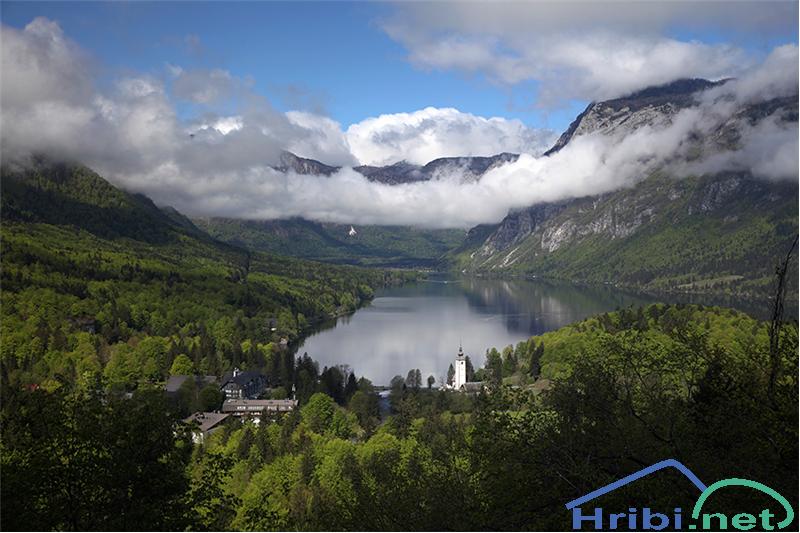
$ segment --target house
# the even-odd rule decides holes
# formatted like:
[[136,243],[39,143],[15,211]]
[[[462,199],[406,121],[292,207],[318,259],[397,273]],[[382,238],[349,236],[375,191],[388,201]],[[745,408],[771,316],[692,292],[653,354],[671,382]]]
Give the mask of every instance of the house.
[[225,374],[222,379],[220,389],[224,394],[226,399],[248,399],[255,398],[264,392],[267,385],[267,378],[262,373],[251,371],[242,371],[235,367],[234,370]]
[[223,422],[230,417],[230,414],[214,412],[197,412],[184,419],[182,422],[193,425],[192,431],[193,435],[192,439],[195,444],[201,444],[205,438],[222,427]]
[[264,413],[279,413],[291,411],[297,407],[298,401],[293,399],[271,400],[228,399],[223,402],[222,413],[230,414],[236,416],[259,416]]

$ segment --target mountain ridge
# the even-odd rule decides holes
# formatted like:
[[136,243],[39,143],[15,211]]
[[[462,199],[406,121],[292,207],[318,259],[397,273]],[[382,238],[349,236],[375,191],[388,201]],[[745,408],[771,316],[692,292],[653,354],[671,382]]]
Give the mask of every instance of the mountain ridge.
[[[358,165],[351,168],[371,181],[391,185],[396,185],[431,180],[446,173],[460,172],[472,179],[477,179],[488,171],[503,164],[515,161],[519,158],[519,154],[505,152],[489,156],[475,156],[443,157],[434,159],[423,165],[414,164],[403,160],[385,166]],[[330,176],[344,167],[328,165],[317,160],[299,156],[289,151],[283,151],[280,156],[279,161],[273,168],[281,172],[292,172],[303,175],[313,175]]]
[[[674,175],[668,166],[642,177],[631,186],[606,193],[555,202],[545,202],[511,212],[479,243],[453,251],[447,258],[451,265],[466,273],[500,276],[555,277],[587,282],[618,284],[648,289],[693,292],[722,291],[752,296],[769,294],[774,261],[785,255],[797,229],[797,183],[769,181],[746,172],[714,172],[696,175]],[[682,80],[618,99],[590,104],[573,122],[547,154],[554,155],[579,135],[595,134],[624,136],[646,125],[669,125],[674,115],[695,102],[697,93],[720,85],[728,81]],[[784,97],[740,106],[703,136],[689,137],[689,152],[694,158],[736,148],[742,140],[742,130],[771,115],[784,124],[797,124],[797,97]]]
[[[791,184],[766,181],[744,172],[720,172],[700,175],[672,176],[664,168],[640,179],[630,187],[606,193],[540,204],[510,211],[502,221],[464,230],[430,230],[399,226],[357,226],[352,236],[349,224],[331,224],[297,218],[263,221],[218,218],[190,219],[170,207],[159,208],[143,195],[115,192],[89,178],[75,190],[98,200],[101,210],[106,204],[123,208],[112,218],[104,217],[101,224],[111,237],[130,232],[154,241],[170,238],[158,224],[165,223],[195,236],[253,250],[335,263],[401,267],[453,269],[473,275],[551,277],[584,282],[618,284],[656,290],[723,291],[762,296],[768,288],[772,268],[762,259],[782,254],[783,241],[797,232],[797,188]],[[577,137],[584,134],[624,135],[645,125],[668,124],[677,112],[696,103],[696,94],[727,82],[692,79],[645,89],[620,98],[589,104],[547,153],[553,155]],[[57,168],[42,188],[42,202],[24,210],[17,205],[37,182],[36,165],[28,170],[28,182],[4,175],[4,219],[63,217],[78,227],[94,224],[92,217],[82,217],[83,208],[71,198],[69,176]],[[518,160],[519,154],[503,153],[492,156],[444,157],[420,166],[403,161],[382,167],[354,167],[369,180],[395,186],[460,174],[462,180],[477,180],[490,169]],[[696,155],[734,147],[740,142],[742,125],[751,125],[770,115],[785,123],[797,123],[797,99],[777,98],[739,108],[705,136],[691,139]],[[283,152],[277,171],[329,176],[342,168]],[[673,249],[674,257],[661,253]]]

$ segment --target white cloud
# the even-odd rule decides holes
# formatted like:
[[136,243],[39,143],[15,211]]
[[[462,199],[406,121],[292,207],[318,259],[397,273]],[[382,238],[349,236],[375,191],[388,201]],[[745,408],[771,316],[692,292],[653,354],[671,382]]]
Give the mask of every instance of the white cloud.
[[355,157],[364,164],[377,165],[389,164],[402,160],[417,164],[424,164],[439,157],[484,156],[505,152],[540,154],[553,145],[556,137],[552,131],[529,128],[520,121],[496,117],[484,118],[450,108],[441,109],[430,107],[411,113],[386,114],[351,125],[346,132],[346,138]]
[[732,91],[737,101],[741,103],[747,103],[766,100],[777,97],[796,93],[798,86],[798,47],[792,43],[774,48],[761,64],[756,65],[745,72],[745,75],[731,84],[709,91],[705,96],[712,99]]
[[173,93],[179,98],[201,104],[212,104],[230,97],[237,90],[239,83],[229,72],[221,69],[214,69],[208,70],[202,69],[188,70],[172,67],[171,71],[175,77],[172,86]]
[[72,103],[84,101],[92,95],[92,66],[86,55],[73,43],[65,38],[58,24],[42,17],[37,17],[21,31],[4,25],[0,34],[3,51],[1,67],[4,74],[2,82],[2,106],[13,107],[31,101],[64,101]]
[[645,87],[664,83],[683,77],[701,77],[713,79],[738,75],[754,63],[754,59],[740,47],[723,44],[710,44],[690,39],[682,40],[670,36],[669,31],[677,27],[687,29],[726,30],[729,35],[756,34],[792,34],[797,17],[797,4],[789,2],[771,2],[767,8],[762,2],[542,2],[467,3],[407,3],[398,5],[394,14],[382,23],[387,34],[407,48],[409,61],[424,69],[449,69],[482,74],[499,83],[514,84],[527,80],[539,81],[538,106],[549,107],[570,99],[599,100],[620,96]]
[[339,123],[329,118],[306,112],[296,111],[291,111],[286,114],[291,123],[309,132],[309,135],[293,139],[287,144],[286,148],[297,155],[319,160],[327,164],[340,166],[358,164],[358,160],[351,151],[346,138]]

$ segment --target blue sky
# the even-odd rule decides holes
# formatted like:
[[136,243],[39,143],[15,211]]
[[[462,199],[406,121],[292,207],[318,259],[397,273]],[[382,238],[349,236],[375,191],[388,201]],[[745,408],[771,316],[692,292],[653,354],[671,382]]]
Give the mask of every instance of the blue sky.
[[526,82],[510,87],[487,81],[483,76],[416,68],[407,61],[405,48],[387,36],[378,24],[392,11],[391,5],[375,3],[255,3],[196,3],[2,2],[2,22],[21,29],[38,15],[57,21],[67,36],[92,53],[106,68],[163,73],[166,63],[188,67],[223,68],[238,76],[253,78],[256,90],[267,96],[276,108],[283,110],[301,108],[323,112],[346,127],[370,116],[421,109],[428,106],[451,107],[478,115],[517,118],[529,125],[563,130],[587,102],[579,100],[567,102],[563,108],[545,111],[533,110],[536,82]]
[[[252,78],[256,91],[268,97],[277,110],[301,109],[326,114],[344,126],[385,113],[408,112],[429,106],[450,107],[478,115],[518,118],[528,125],[562,131],[587,103],[586,98],[566,98],[544,109],[536,107],[537,80],[525,80],[512,84],[494,83],[479,73],[411,65],[406,47],[389,37],[381,24],[392,17],[397,6],[383,3],[307,2],[2,2],[2,22],[20,29],[39,15],[58,22],[67,36],[89,51],[112,75],[130,69],[164,75],[166,63],[183,67],[223,68],[240,77]],[[764,31],[742,31],[734,25],[718,24],[709,21],[672,21],[661,33],[678,40],[733,44],[756,56],[764,56],[776,45],[797,41],[797,24],[789,24]],[[776,4],[765,1],[763,10],[771,10]]]

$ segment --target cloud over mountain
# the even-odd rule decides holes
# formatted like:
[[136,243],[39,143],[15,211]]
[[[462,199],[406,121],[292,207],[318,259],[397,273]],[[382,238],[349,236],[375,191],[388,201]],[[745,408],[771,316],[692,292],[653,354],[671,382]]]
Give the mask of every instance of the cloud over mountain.
[[[452,109],[428,109],[367,119],[344,130],[336,121],[307,112],[279,112],[245,81],[223,71],[170,68],[168,73],[129,75],[100,90],[92,60],[64,35],[56,23],[39,17],[22,30],[2,26],[2,152],[5,162],[38,153],[77,160],[91,166],[113,182],[191,214],[252,218],[275,218],[297,216],[334,222],[460,227],[500,220],[509,210],[537,203],[603,192],[631,184],[658,167],[684,165],[681,170],[751,169],[770,179],[797,178],[797,122],[788,125],[771,114],[741,128],[740,146],[685,165],[693,140],[725,125],[738,105],[797,93],[797,46],[778,47],[763,63],[742,71],[740,79],[708,92],[697,105],[680,111],[663,124],[647,125],[622,135],[590,134],[578,136],[552,157],[536,157],[546,147],[551,133],[530,129],[519,121],[475,116]],[[479,181],[463,181],[456,171],[429,181],[392,186],[375,183],[347,167],[329,177],[277,172],[273,168],[284,148],[332,164],[381,163],[404,159],[421,164],[440,156],[487,155],[508,150],[524,153],[517,161],[488,171]],[[191,102],[201,111],[188,119],[175,111],[178,99]]]
[[524,153],[539,155],[552,145],[556,137],[552,131],[529,128],[520,121],[501,118],[484,118],[450,108],[439,109],[431,107],[411,113],[389,114],[367,119],[349,127],[346,132],[346,137],[353,154],[364,164],[375,165],[387,165],[402,159],[412,163],[423,164],[440,157],[476,156],[491,155],[502,152]]

